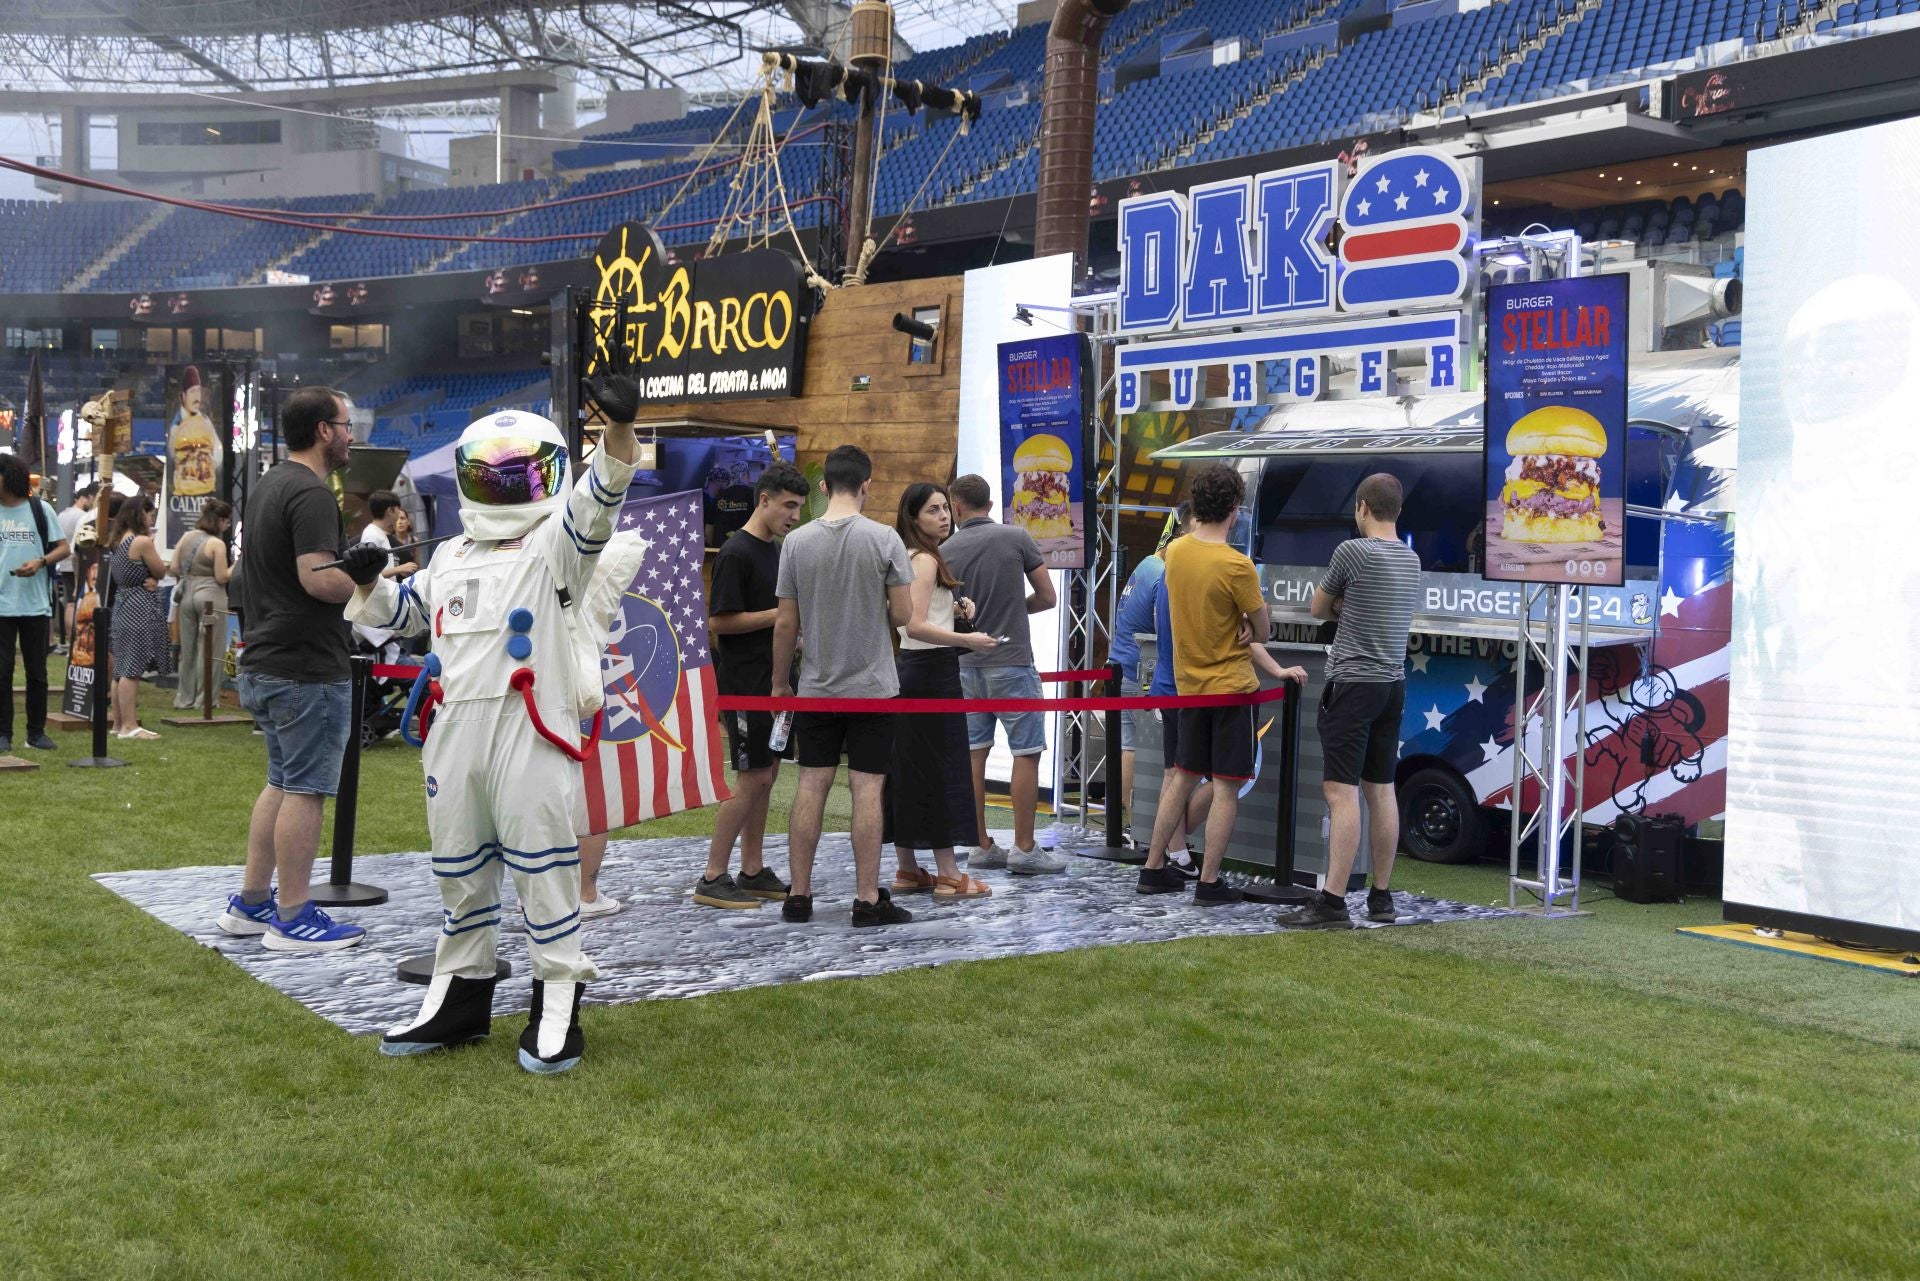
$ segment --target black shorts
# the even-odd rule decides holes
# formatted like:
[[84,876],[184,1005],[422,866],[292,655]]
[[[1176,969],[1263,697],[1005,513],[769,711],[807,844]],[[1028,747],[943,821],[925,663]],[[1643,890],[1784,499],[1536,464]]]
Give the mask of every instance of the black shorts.
[[1162,743],[1162,774],[1176,767],[1178,759],[1179,727],[1180,710],[1172,708],[1159,711]]
[[883,776],[888,773],[892,762],[895,734],[895,718],[892,714],[798,712],[795,716],[792,737],[796,762],[804,768],[837,767],[844,752],[849,770]]
[[721,713],[729,744],[729,759],[736,774],[769,768],[782,759],[792,759],[793,745],[790,737],[788,746],[776,754],[768,744],[774,718],[771,712],[736,712]]
[[1185,773],[1218,780],[1245,781],[1255,777],[1256,748],[1253,706],[1185,708],[1179,709],[1174,764]]
[[1329,682],[1324,689],[1318,705],[1317,722],[1324,765],[1324,781],[1346,786],[1362,783],[1387,784],[1394,782],[1399,752],[1398,745],[1405,698],[1405,681],[1387,682]]

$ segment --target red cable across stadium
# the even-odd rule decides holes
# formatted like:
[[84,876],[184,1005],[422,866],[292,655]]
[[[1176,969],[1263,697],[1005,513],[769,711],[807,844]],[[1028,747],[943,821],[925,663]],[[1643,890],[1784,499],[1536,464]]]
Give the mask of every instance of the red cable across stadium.
[[[297,228],[314,232],[470,244],[540,244],[599,240],[602,231],[530,237],[444,234],[396,231],[343,225],[333,226],[267,212],[147,192],[1,156],[0,167],[61,183],[89,188],[198,211]],[[789,207],[797,208],[816,203],[840,204],[836,197],[819,195],[792,202]],[[429,218],[401,217],[402,221],[488,217],[488,213],[466,213],[454,215],[433,215]],[[677,229],[720,222],[719,217],[666,225],[655,230]],[[572,201],[607,199],[624,192],[613,192],[572,198],[554,204]],[[525,206],[523,212],[549,207],[544,205]],[[755,214],[772,213],[770,205]],[[364,218],[368,215],[325,215]],[[691,175],[682,175],[676,180],[683,181]]]

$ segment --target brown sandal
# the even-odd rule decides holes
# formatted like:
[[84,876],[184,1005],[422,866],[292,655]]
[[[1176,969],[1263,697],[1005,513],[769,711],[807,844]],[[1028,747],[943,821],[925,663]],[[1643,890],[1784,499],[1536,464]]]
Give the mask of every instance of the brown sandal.
[[982,881],[964,872],[956,877],[937,876],[933,896],[938,901],[952,901],[984,898],[992,896],[993,890]]
[[933,890],[938,879],[921,867],[910,870],[897,870],[890,891],[895,894],[910,894]]

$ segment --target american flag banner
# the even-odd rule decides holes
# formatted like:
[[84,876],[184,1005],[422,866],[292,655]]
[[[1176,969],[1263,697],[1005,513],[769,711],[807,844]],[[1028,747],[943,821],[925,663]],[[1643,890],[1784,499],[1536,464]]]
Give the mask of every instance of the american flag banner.
[[628,500],[618,519],[618,529],[640,533],[650,544],[623,602],[601,662],[605,685],[605,721],[601,745],[583,766],[587,817],[593,834],[728,800],[717,714],[717,687],[709,645],[701,575],[703,544],[701,494],[697,491]]

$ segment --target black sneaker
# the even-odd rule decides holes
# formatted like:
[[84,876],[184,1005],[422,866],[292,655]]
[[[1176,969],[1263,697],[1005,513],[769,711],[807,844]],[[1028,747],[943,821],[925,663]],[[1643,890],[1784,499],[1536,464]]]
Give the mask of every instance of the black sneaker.
[[1376,887],[1369,890],[1366,903],[1366,915],[1371,921],[1392,922],[1399,918],[1391,890]]
[[13,748],[12,736],[9,734],[5,735],[0,735],[0,755],[10,755]]
[[1215,881],[1195,880],[1194,885],[1194,902],[1196,906],[1216,906],[1244,901],[1244,894],[1241,889],[1221,879]]
[[1181,893],[1187,888],[1188,879],[1170,865],[1159,868],[1142,867],[1139,873],[1136,889],[1137,894]]
[[58,751],[58,744],[45,731],[29,736],[27,740],[27,747],[42,751]]
[[1275,921],[1283,927],[1301,929],[1351,929],[1353,924],[1346,907],[1344,898],[1322,891],[1314,901],[1278,915]]
[[783,919],[790,923],[807,923],[811,919],[813,900],[810,894],[795,894],[789,893],[783,903],[782,910]]
[[734,878],[739,890],[756,898],[772,901],[780,901],[788,897],[790,887],[769,869],[763,867],[760,871],[750,875],[743,874]]
[[1190,882],[1200,879],[1202,868],[1191,849],[1184,848],[1177,851],[1172,850],[1168,851],[1168,866],[1176,871]]
[[856,899],[852,912],[852,924],[856,927],[866,927],[908,923],[914,919],[911,913],[895,905],[892,901],[889,890],[883,887],[878,890],[876,899],[872,904]]
[[693,897],[693,902],[704,906],[723,909],[758,909],[761,905],[761,899],[740,890],[731,876],[724,873],[720,877],[698,880]]

